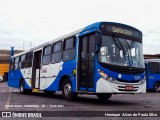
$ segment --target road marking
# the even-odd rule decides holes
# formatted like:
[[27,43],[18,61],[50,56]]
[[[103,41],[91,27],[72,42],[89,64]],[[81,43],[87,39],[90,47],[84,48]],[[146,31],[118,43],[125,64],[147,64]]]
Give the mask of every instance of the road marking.
[[9,92],[6,104],[5,105],[5,109],[9,109],[8,105],[9,106],[10,105],[11,95],[11,89],[10,87]]

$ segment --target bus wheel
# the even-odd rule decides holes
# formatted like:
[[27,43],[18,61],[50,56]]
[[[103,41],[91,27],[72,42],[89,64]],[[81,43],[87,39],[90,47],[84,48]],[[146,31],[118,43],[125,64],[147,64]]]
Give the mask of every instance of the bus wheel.
[[29,94],[33,91],[29,89],[25,89],[24,86],[24,82],[25,81],[21,80],[20,85],[20,92],[23,94]]
[[70,101],[75,100],[76,96],[77,98],[77,93],[72,92],[72,87],[71,83],[69,79],[67,79],[63,82],[62,87],[62,95],[64,99]]
[[157,81],[154,85],[154,89],[156,92],[160,92],[160,83],[158,82]]
[[97,96],[101,102],[105,102],[113,95],[110,93],[98,93]]

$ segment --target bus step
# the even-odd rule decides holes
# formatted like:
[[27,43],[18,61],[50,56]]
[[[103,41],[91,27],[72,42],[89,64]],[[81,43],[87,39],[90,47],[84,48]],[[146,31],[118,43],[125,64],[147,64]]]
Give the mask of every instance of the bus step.
[[35,88],[34,89],[33,87],[32,92],[39,92],[39,89]]

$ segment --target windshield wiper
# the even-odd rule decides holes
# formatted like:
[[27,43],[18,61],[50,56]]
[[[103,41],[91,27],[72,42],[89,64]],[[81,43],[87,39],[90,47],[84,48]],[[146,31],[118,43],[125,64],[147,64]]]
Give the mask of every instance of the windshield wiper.
[[[118,37],[114,35],[112,37],[117,46],[119,50],[122,50],[123,54],[123,55],[126,61],[126,59],[125,52],[123,51],[125,51],[123,46]],[[115,40],[115,38],[116,38],[116,39]]]
[[114,36],[112,36],[112,38],[114,41],[119,50],[123,49],[120,45],[120,44],[116,42],[118,41],[116,41]]
[[133,41],[132,41],[130,46],[129,44],[126,39],[126,45],[130,54],[129,57],[130,55],[131,59],[132,59],[131,46],[132,48]]

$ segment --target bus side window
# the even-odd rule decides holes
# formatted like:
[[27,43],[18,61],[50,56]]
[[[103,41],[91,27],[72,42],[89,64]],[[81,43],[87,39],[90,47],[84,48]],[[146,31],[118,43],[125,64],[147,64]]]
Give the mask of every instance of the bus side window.
[[25,65],[24,67],[25,63],[25,55],[21,55],[19,59],[19,67],[20,69],[24,69]]
[[63,61],[73,60],[75,56],[75,39],[73,36],[72,38],[66,39],[64,42],[64,48],[63,57]]
[[21,58],[22,56],[19,57],[19,61],[18,65],[21,70]]
[[32,65],[32,61],[33,53],[31,52],[27,53],[26,55],[25,68],[30,68]]
[[149,73],[152,74],[159,74],[160,72],[160,64],[157,62],[150,62],[148,63]]
[[52,63],[57,63],[61,61],[62,55],[62,42],[58,42],[58,43],[53,44],[52,53],[52,58],[51,63],[54,64]]
[[14,58],[12,58],[10,62],[10,70],[14,70]]
[[14,70],[16,70],[20,67],[18,67],[19,61],[19,57],[16,57],[15,59],[14,66]]
[[43,55],[42,62],[43,65],[48,65],[50,63],[51,55],[51,45],[50,45],[46,47],[45,47],[43,51]]
[[23,55],[20,57],[20,61],[19,65],[20,69],[24,69],[25,67],[25,56],[27,55]]

